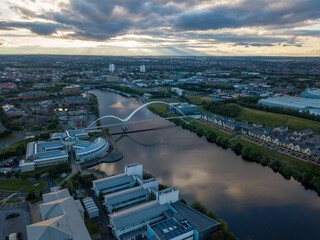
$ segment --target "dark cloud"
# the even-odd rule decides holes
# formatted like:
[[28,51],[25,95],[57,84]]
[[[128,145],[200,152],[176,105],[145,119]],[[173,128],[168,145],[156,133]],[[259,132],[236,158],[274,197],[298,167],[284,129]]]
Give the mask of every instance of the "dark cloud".
[[[208,43],[223,42],[233,43],[237,45],[256,46],[270,46],[283,44],[293,46],[302,45],[294,38],[290,43],[291,37],[308,36],[320,37],[320,31],[292,30],[292,27],[304,24],[308,20],[320,20],[320,7],[319,0],[245,0],[235,4],[232,0],[227,3],[217,5],[204,9],[198,10],[199,3],[213,3],[208,0],[152,0],[148,1],[142,0],[70,0],[70,3],[60,3],[60,11],[45,10],[40,14],[23,7],[11,6],[22,18],[47,20],[51,23],[29,22],[0,22],[0,29],[26,28],[39,35],[51,35],[59,29],[68,29],[75,33],[63,37],[69,38],[88,39],[101,41],[125,34],[145,34],[170,39],[198,39]],[[216,30],[226,28],[235,29],[241,27],[252,27],[252,26],[269,28],[270,36],[246,35],[236,35],[229,32],[212,34],[195,32],[199,31]],[[280,35],[273,37],[270,33],[276,29],[284,29]],[[289,39],[283,36],[291,36]]]
[[60,24],[49,23],[39,22],[16,22],[0,21],[0,29],[7,30],[17,29],[20,28],[28,29],[34,33],[38,34],[39,35],[50,35],[57,32],[58,29],[67,29],[69,28]]
[[172,24],[180,30],[205,30],[227,28],[232,28],[256,26],[293,26],[298,25],[307,20],[318,19],[320,18],[320,7],[319,0],[302,0],[290,1],[268,0],[246,0],[238,4],[227,4],[219,5],[203,10],[189,11],[180,15]]

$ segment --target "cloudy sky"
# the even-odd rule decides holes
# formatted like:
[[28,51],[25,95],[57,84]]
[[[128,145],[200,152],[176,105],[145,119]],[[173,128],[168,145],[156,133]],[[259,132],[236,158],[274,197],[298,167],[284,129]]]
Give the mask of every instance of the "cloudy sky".
[[182,55],[195,56],[206,55],[249,56],[253,55],[266,56],[320,56],[320,0],[153,0],[149,1],[141,0],[0,0],[0,54],[81,54],[104,55]]

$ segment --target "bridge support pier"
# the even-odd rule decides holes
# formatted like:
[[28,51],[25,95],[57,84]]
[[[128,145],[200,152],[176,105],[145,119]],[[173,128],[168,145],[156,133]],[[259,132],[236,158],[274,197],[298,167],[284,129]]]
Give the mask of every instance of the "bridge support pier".
[[121,128],[123,132],[127,132],[128,131],[128,127],[125,123],[124,126],[123,124]]

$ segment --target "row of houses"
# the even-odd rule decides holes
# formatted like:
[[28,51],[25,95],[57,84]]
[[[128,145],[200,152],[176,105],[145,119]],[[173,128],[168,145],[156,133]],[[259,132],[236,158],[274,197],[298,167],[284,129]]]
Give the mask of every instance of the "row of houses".
[[314,160],[320,160],[320,142],[319,138],[314,137],[314,132],[310,129],[299,131],[300,130],[289,131],[288,127],[284,126],[272,127],[263,127],[263,124],[257,123],[250,124],[246,121],[237,121],[233,118],[224,118],[220,116],[212,114],[206,114],[202,113],[201,118],[205,122],[233,133],[239,133],[241,132],[250,136],[271,144],[299,153],[304,154]]
[[297,130],[294,134],[289,134],[288,132],[277,134],[274,132],[269,132],[270,128],[266,128],[262,129],[253,129],[249,130],[248,135],[263,141],[267,143],[270,143],[276,146],[282,147],[295,152],[307,155],[308,156],[315,160],[320,160],[320,140],[315,140],[309,141],[307,140],[303,141],[299,141],[308,131],[310,134],[310,130],[306,131],[301,131],[300,135]]

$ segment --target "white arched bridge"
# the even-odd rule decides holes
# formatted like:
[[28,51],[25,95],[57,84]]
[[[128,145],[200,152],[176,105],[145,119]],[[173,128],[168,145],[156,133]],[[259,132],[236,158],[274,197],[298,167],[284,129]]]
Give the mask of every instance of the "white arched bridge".
[[[86,129],[87,130],[100,128],[104,128],[113,126],[117,126],[122,125],[122,129],[125,133],[128,129],[127,123],[128,124],[139,123],[151,121],[156,121],[166,119],[181,119],[187,123],[189,124],[189,122],[183,119],[186,118],[191,118],[189,117],[196,118],[194,119],[201,117],[198,115],[186,115],[178,108],[177,107],[166,102],[160,101],[153,101],[144,104],[140,106],[131,113],[125,118],[120,118],[116,116],[112,115],[109,115],[103,116],[97,119],[89,125]],[[180,112],[181,116],[168,117],[164,118],[155,118],[143,120],[131,121],[130,120],[135,114],[143,108],[149,106],[147,105],[156,104],[160,104],[158,103],[168,105],[175,109],[179,114]],[[98,126],[94,126],[94,124],[98,122],[100,120],[105,119],[107,118],[111,118],[116,119],[120,121],[119,123],[109,124]]]

